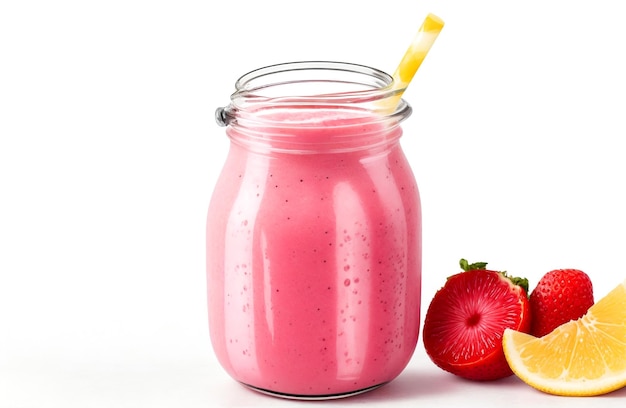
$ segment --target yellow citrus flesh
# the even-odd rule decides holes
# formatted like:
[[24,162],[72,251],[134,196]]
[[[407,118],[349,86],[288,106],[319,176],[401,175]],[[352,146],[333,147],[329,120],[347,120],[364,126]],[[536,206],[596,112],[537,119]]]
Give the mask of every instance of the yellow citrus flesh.
[[591,307],[585,315],[579,319],[563,324],[550,333],[540,338],[509,329],[505,330],[503,337],[503,347],[506,358],[513,372],[524,382],[541,391],[552,394],[566,396],[590,396],[604,394],[626,386],[626,280]]

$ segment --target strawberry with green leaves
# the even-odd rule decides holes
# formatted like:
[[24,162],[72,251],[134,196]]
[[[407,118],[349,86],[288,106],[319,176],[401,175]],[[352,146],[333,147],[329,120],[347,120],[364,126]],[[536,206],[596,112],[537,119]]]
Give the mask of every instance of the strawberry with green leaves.
[[530,296],[530,304],[532,317],[531,334],[537,337],[541,337],[551,332],[560,325],[582,317],[594,303],[592,282],[585,272],[575,269],[557,269],[546,273],[540,280]]
[[423,331],[423,340],[426,352],[432,361],[442,369],[464,378],[479,381],[494,380],[510,376],[512,372],[504,356],[502,345],[502,336],[505,329],[510,328],[518,331],[529,332],[531,323],[530,308],[528,296],[528,280],[509,277],[506,273],[486,269],[487,263],[470,264],[462,259],[460,264],[463,271],[449,277],[442,288],[438,290],[432,300],[426,313]]

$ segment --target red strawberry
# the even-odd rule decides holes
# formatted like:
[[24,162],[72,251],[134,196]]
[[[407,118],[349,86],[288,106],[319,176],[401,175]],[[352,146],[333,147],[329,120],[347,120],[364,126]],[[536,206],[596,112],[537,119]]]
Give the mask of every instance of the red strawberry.
[[442,369],[459,376],[473,380],[493,380],[509,376],[512,372],[503,354],[502,337],[505,327],[525,332],[530,331],[530,308],[527,292],[528,280],[508,277],[505,272],[486,270],[486,263],[468,264],[463,258],[460,265],[465,272],[458,273],[448,278],[444,286],[438,290],[431,302],[426,314],[423,331],[423,340],[426,352],[432,361]]
[[537,337],[541,337],[549,333],[559,326],[571,320],[575,320],[583,316],[594,303],[592,282],[587,274],[582,271],[574,269],[560,269],[547,272],[540,280],[530,296],[530,302],[532,318],[531,333]]

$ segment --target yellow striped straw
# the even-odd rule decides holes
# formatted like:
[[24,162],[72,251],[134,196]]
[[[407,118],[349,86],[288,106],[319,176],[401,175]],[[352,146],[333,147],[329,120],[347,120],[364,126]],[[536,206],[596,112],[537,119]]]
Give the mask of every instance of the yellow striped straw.
[[437,38],[444,25],[443,20],[433,14],[428,14],[412,42],[404,55],[393,76],[394,81],[393,88],[397,93],[384,103],[392,110],[396,108],[403,94]]

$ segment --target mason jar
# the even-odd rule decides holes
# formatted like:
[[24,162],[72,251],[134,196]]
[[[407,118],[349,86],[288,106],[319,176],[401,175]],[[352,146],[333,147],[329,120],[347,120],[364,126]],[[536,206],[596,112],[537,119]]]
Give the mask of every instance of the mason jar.
[[210,336],[214,352],[225,371],[237,381],[257,391],[287,398],[328,399],[353,395],[379,387],[397,377],[407,365],[415,349],[419,333],[421,270],[421,211],[417,183],[400,144],[402,133],[401,122],[411,114],[409,103],[399,98],[391,76],[377,69],[351,63],[329,62],[295,62],[264,67],[245,74],[237,82],[229,105],[216,110],[216,118],[230,140],[230,147],[210,201],[206,228],[208,301]]

